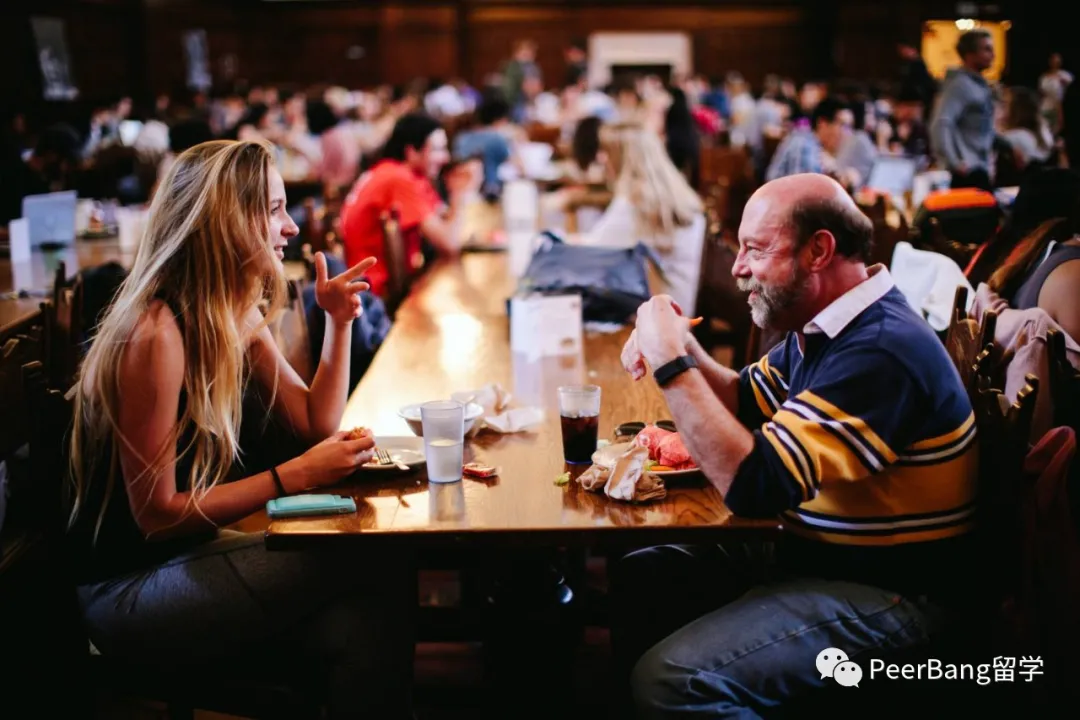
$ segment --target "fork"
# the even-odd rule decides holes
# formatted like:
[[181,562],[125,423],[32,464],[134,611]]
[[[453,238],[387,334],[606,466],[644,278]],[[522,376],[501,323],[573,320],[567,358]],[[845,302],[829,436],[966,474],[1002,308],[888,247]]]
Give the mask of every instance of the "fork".
[[407,465],[399,461],[394,460],[386,450],[380,448],[376,448],[376,457],[380,465],[392,465],[403,471],[408,471],[411,469]]

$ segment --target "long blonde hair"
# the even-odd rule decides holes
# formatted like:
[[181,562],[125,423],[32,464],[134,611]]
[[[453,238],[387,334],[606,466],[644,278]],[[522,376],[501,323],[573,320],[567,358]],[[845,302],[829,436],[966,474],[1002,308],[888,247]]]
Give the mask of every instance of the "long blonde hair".
[[[152,481],[173,458],[190,457],[191,507],[226,475],[237,456],[243,392],[249,374],[244,353],[254,330],[243,326],[244,313],[261,300],[268,301],[267,317],[284,306],[288,286],[269,242],[269,176],[273,158],[267,146],[258,142],[210,141],[183,152],[162,180],[150,209],[150,219],[130,271],[103,320],[82,367],[76,393],[71,452],[74,498],[71,520],[74,524],[101,456],[111,457],[103,503],[95,531],[96,536],[117,482],[119,447],[131,445],[117,427],[123,390],[120,386],[121,357],[139,320],[154,299],[163,299],[181,318],[185,357],[184,390],[187,398],[171,436],[157,458],[145,458],[147,471],[131,482]],[[178,449],[178,438],[190,429],[190,442]]]
[[656,236],[659,251],[670,251],[672,244],[672,237],[676,229],[692,225],[696,217],[703,212],[703,202],[671,160],[657,135],[639,123],[623,123],[602,127],[600,135],[601,143],[615,178],[614,193],[628,199],[634,208],[638,233],[645,236]]

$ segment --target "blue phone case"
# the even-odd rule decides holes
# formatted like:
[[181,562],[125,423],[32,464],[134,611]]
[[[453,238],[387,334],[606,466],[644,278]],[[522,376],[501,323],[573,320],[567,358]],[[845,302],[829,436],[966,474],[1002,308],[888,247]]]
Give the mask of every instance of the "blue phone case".
[[266,508],[269,516],[273,518],[314,516],[356,512],[356,505],[353,498],[327,494],[305,494],[273,499],[267,502]]

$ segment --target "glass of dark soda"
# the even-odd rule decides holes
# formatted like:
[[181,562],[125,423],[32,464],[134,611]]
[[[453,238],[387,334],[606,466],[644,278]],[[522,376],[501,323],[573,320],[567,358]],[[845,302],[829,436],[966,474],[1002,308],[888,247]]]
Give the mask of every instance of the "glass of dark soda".
[[565,462],[572,464],[584,464],[592,462],[592,456],[597,448],[601,392],[600,388],[595,385],[562,386],[558,389],[562,436]]

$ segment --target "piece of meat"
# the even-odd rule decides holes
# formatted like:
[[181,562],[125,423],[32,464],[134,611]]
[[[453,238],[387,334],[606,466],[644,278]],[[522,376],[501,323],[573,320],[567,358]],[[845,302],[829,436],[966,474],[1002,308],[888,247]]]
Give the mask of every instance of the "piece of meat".
[[633,445],[646,448],[649,452],[649,459],[658,461],[658,448],[662,441],[668,436],[673,435],[671,432],[653,425],[647,425],[641,432],[637,434],[632,442]]
[[689,469],[696,466],[678,433],[669,433],[666,437],[662,438],[657,449],[657,462],[675,470]]

